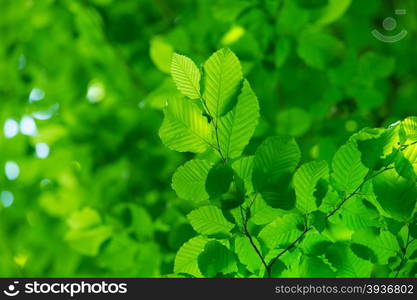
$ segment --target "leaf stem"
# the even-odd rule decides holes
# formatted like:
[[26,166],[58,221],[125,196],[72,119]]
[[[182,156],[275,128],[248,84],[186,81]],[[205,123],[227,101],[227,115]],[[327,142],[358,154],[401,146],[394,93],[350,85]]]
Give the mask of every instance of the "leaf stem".
[[[253,239],[253,238],[249,232],[247,226],[248,219],[246,213],[244,215],[242,206],[240,206],[240,210],[242,219],[243,231],[244,235],[248,238],[251,245],[257,254],[261,261],[264,266],[267,273],[268,278],[271,278],[271,275],[270,270],[267,264],[260,251],[256,245]],[[255,199],[256,197],[258,195],[255,195]]]

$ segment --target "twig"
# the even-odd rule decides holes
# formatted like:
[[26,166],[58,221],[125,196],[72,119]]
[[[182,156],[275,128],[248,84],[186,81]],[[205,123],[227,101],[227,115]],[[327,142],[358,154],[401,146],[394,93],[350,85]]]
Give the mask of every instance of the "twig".
[[242,205],[241,207],[240,205],[240,210],[242,218],[243,231],[244,235],[248,238],[251,245],[257,254],[261,261],[264,266],[267,273],[268,278],[271,278],[271,274],[267,264],[260,251],[256,245],[254,241],[247,228],[247,225],[248,219],[245,212],[245,216],[244,217]]

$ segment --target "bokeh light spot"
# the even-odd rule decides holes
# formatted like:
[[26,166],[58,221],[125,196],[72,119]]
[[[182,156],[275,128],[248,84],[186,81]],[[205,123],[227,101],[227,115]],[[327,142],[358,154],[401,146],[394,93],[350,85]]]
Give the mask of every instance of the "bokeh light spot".
[[37,127],[35,122],[33,118],[29,116],[23,116],[20,122],[20,130],[22,134],[30,136],[33,136],[37,134]]
[[17,163],[13,161],[7,161],[5,164],[5,173],[6,177],[10,180],[14,180],[17,179],[20,173],[20,169]]
[[5,138],[12,138],[18,134],[19,130],[19,125],[17,121],[13,119],[10,118],[5,121],[3,130]]
[[48,157],[50,150],[49,146],[45,143],[37,143],[35,147],[36,156],[39,158],[43,159]]
[[2,203],[4,207],[9,207],[13,204],[14,200],[14,196],[12,192],[8,191],[2,191],[0,194],[0,198]]
[[45,92],[42,90],[38,88],[33,88],[30,93],[29,98],[29,102],[31,103],[33,102],[42,100],[45,96]]

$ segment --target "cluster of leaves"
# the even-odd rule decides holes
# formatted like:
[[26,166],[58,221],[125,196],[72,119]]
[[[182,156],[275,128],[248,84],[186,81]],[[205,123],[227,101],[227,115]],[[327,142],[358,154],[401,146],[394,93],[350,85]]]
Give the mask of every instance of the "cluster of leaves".
[[287,136],[273,136],[264,140],[253,155],[242,155],[257,125],[259,114],[257,99],[248,82],[243,78],[238,58],[228,49],[221,49],[213,54],[203,65],[203,81],[199,68],[188,58],[178,54],[173,55],[171,69],[173,79],[182,96],[170,98],[164,110],[165,117],[159,133],[162,140],[172,150],[199,153],[207,151],[217,153],[217,159],[192,159],[177,169],[172,180],[172,186],[178,196],[194,202],[196,208],[186,215],[192,227],[199,234],[182,245],[176,256],[174,272],[199,277],[264,277],[364,277],[375,276],[394,277],[401,276],[414,277],[417,273],[417,181],[417,117],[410,117],[385,129],[364,129],[352,136],[334,155],[331,166],[325,161],[311,161],[300,165],[301,153],[295,140]]

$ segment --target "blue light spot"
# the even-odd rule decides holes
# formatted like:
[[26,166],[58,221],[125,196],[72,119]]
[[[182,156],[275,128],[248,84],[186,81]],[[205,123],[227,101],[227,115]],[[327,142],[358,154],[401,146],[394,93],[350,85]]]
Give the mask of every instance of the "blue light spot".
[[13,204],[14,198],[13,193],[9,191],[2,191],[0,194],[0,198],[2,203],[4,207],[9,207]]
[[23,116],[20,122],[20,130],[22,134],[30,136],[33,136],[37,134],[37,127],[35,122],[33,118],[29,116]]
[[29,102],[31,103],[33,102],[42,100],[45,96],[45,92],[42,90],[38,88],[33,88],[30,93],[29,98]]
[[37,143],[35,147],[36,155],[39,158],[43,159],[48,157],[50,149],[48,145],[45,143]]
[[56,103],[46,110],[42,111],[33,112],[32,115],[35,119],[42,120],[46,120],[50,119],[53,115],[55,113],[59,110],[59,104]]
[[13,119],[10,118],[6,120],[4,126],[3,130],[5,138],[12,138],[18,134],[19,130],[19,125],[17,121]]
[[20,169],[18,165],[13,161],[7,161],[5,164],[5,173],[6,177],[10,180],[16,180],[20,173]]

